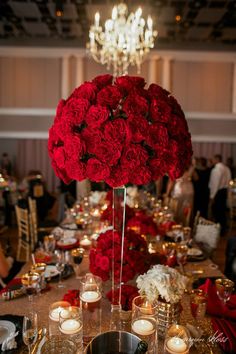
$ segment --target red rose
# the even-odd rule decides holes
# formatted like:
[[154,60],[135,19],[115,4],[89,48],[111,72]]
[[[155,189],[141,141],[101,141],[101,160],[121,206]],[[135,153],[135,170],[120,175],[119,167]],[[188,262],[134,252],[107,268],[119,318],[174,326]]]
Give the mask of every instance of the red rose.
[[100,144],[101,144],[102,138],[101,131],[97,129],[94,129],[86,128],[82,130],[81,135],[82,138],[86,146],[86,149],[88,153],[95,154],[96,152],[96,146]]
[[149,126],[149,130],[147,134],[146,141],[146,142],[150,147],[155,148],[156,146],[167,147],[169,142],[168,132],[167,128],[163,125],[159,124],[153,124]]
[[156,180],[163,176],[167,173],[168,169],[167,161],[165,161],[161,158],[154,158],[149,161],[150,170],[152,175],[152,179],[155,180]]
[[83,98],[92,102],[96,99],[96,95],[98,90],[96,85],[94,83],[90,82],[86,82],[83,84],[75,89],[72,95],[75,98]]
[[90,158],[87,163],[86,172],[87,178],[91,179],[93,181],[97,182],[104,181],[110,174],[110,169],[108,166],[97,159],[95,158]]
[[105,86],[97,95],[97,103],[101,105],[101,106],[105,106],[111,109],[115,109],[120,101],[122,97],[122,96],[118,88],[114,86]]
[[139,115],[145,116],[147,115],[149,107],[148,108],[148,103],[146,99],[139,95],[131,93],[126,99],[123,105],[123,111],[127,114],[128,118],[130,115],[134,115],[141,116]]
[[85,118],[85,117],[90,105],[88,100],[83,98],[71,98],[64,107],[62,115],[63,119],[64,120],[68,122],[68,124],[73,126],[81,124]]
[[141,141],[145,140],[149,126],[148,122],[144,117],[140,116],[136,116],[130,115],[127,121],[127,124],[128,122],[130,132],[132,132],[132,142],[136,143],[140,143]]
[[183,112],[181,107],[179,103],[177,101],[173,96],[169,96],[168,99],[168,101],[171,107],[172,107],[172,111],[174,115],[177,115],[182,117],[185,118],[184,112]]
[[66,158],[65,149],[64,151],[64,146],[60,146],[54,149],[54,151],[53,156],[55,160],[58,167],[59,168],[64,168],[65,166]]
[[121,144],[125,142],[129,142],[131,138],[132,133],[127,122],[123,119],[119,118],[114,120],[106,122],[105,126],[104,127],[104,135],[105,139],[112,142],[120,145]]
[[135,144],[131,144],[125,147],[124,146],[123,152],[121,158],[121,162],[122,168],[126,168],[130,170],[131,170],[138,166],[145,164],[149,156],[148,155],[147,151],[141,145]]
[[171,109],[167,102],[163,100],[154,98],[155,99],[152,99],[150,107],[150,116],[152,121],[155,122],[168,123],[169,119],[170,119]]
[[83,155],[85,151],[85,145],[83,141],[78,135],[72,134],[70,135],[66,135],[65,137],[64,144],[64,148],[66,152],[67,158],[78,159],[80,159]]
[[96,144],[95,154],[98,159],[102,162],[110,166],[115,165],[119,159],[121,155],[121,144],[113,144],[110,142],[103,142],[97,145]]
[[166,100],[170,94],[171,93],[164,89],[160,86],[156,84],[151,84],[148,89],[148,94],[150,98],[156,97],[157,98]]
[[147,166],[139,166],[138,168],[133,170],[131,175],[130,176],[130,182],[139,185],[148,184],[151,180],[151,172]]
[[143,88],[145,85],[146,84],[144,79],[140,77],[130,76],[120,76],[122,77],[117,77],[115,83],[124,94],[127,94],[135,88]]
[[96,77],[92,80],[93,84],[94,82],[98,88],[101,89],[106,86],[111,85],[113,80],[113,76],[109,74],[104,74],[106,75],[100,75]]
[[64,183],[69,184],[72,180],[69,176],[66,170],[67,169],[61,168],[59,168],[54,160],[52,160],[52,166],[58,178],[60,178]]
[[175,115],[172,115],[170,119],[170,123],[168,127],[169,131],[171,137],[176,138],[177,138],[179,135],[181,140],[183,136],[183,135],[188,134],[188,129],[186,120],[183,117]]
[[85,163],[82,162],[77,159],[71,159],[66,162],[66,168],[67,172],[71,179],[81,181],[86,178],[86,170]]
[[90,107],[87,113],[85,120],[88,126],[93,129],[94,128],[100,127],[109,117],[109,111],[106,107],[98,105],[94,105]]
[[61,118],[63,110],[64,105],[65,107],[66,101],[63,99],[61,99],[58,104],[57,107],[55,121],[54,121],[55,123]]
[[120,165],[112,167],[110,175],[106,180],[106,183],[112,187],[118,187],[127,184],[129,180],[129,173],[128,169],[122,168]]

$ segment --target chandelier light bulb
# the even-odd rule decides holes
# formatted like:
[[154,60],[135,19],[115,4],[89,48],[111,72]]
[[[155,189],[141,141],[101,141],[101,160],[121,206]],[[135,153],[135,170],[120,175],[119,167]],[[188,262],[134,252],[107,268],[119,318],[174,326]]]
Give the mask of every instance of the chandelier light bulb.
[[142,10],[140,6],[134,13],[128,14],[128,9],[126,3],[121,3],[113,7],[111,17],[105,21],[104,30],[102,25],[100,25],[100,15],[97,11],[94,18],[94,25],[90,26],[89,37],[89,42],[87,46],[93,59],[99,63],[106,65],[108,69],[113,68],[113,72],[114,76],[123,75],[128,74],[128,69],[130,65],[137,67],[137,72],[140,73],[142,63],[146,54],[154,47],[154,41],[158,31],[153,31],[153,20],[149,15],[146,22],[142,16]]

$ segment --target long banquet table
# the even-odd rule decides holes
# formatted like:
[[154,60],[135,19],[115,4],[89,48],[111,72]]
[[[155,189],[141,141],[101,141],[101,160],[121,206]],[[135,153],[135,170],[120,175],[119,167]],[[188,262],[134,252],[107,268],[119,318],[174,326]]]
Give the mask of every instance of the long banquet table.
[[[58,288],[56,283],[52,282],[50,291],[45,292],[35,299],[35,309],[39,315],[39,326],[48,328],[48,321],[49,305],[57,301],[62,300],[64,294],[70,289],[79,289],[80,281],[76,279],[74,275],[64,280],[65,288]],[[28,308],[28,299],[26,295],[9,301],[0,301],[0,314],[2,315],[6,314],[21,315],[26,315]],[[207,259],[203,261],[195,263],[188,263],[185,267],[185,271],[202,270],[202,277],[222,277],[222,274],[218,268],[213,264],[211,260]],[[101,330],[102,332],[110,330],[110,304],[103,294],[102,305],[102,313]],[[189,300],[189,296],[185,295],[183,298],[182,303],[183,310],[181,316],[181,324],[191,323],[193,320],[190,311]],[[190,353],[212,353],[216,354],[221,352],[219,348],[215,345],[212,349],[210,345],[201,345],[196,347],[195,346],[190,349]],[[81,265],[81,272],[85,274],[88,270],[88,258],[85,257]],[[210,318],[206,318],[205,322],[209,335],[214,334],[210,332],[211,325],[210,324]],[[24,273],[30,269],[30,262],[24,265],[19,275]],[[163,344],[160,340],[158,351],[159,354],[163,354]],[[104,284],[104,294],[109,288],[109,284]],[[15,350],[15,353],[21,353],[21,348]]]

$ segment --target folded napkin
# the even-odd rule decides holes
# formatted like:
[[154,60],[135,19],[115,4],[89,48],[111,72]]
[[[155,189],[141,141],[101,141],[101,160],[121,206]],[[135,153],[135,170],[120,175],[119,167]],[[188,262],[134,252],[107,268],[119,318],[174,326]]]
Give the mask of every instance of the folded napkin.
[[201,289],[208,294],[207,311],[208,314],[212,316],[217,316],[226,318],[231,319],[236,321],[236,295],[231,295],[230,300],[224,305],[222,301],[219,298],[217,294],[215,284],[213,284],[211,280],[207,279],[205,283],[199,287]]
[[230,320],[216,318],[212,318],[212,327],[214,331],[214,334],[210,339],[212,342],[218,345],[222,348],[225,353],[234,354],[236,353],[236,322],[228,321]]
[[[10,346],[13,346],[16,344],[14,342],[16,341],[18,349],[22,344],[23,343],[22,336],[23,318],[23,316],[14,315],[8,314],[4,315],[2,315],[0,316],[0,320],[4,320],[12,322],[16,326],[16,330],[14,334],[12,335],[15,335],[14,338],[9,339],[9,336],[6,340],[10,341],[4,345],[9,345],[9,347],[6,349],[8,354],[17,352],[13,349],[14,350],[10,350]],[[1,346],[0,344],[0,353],[3,351],[3,342]]]
[[13,333],[7,338],[3,341],[1,350],[2,352],[10,350],[18,348],[17,347],[17,343],[15,339],[18,336],[19,332],[14,332],[16,333]]
[[3,300],[10,300],[21,296],[25,294],[25,292],[22,286],[21,279],[22,278],[13,278],[7,285],[7,286],[0,291],[0,295]]

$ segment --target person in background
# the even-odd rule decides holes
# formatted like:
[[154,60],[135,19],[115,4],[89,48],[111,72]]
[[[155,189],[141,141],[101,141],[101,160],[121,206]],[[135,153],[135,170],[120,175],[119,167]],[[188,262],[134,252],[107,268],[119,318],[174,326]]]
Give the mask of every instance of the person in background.
[[193,175],[194,171],[194,166],[190,165],[185,171],[183,175],[179,178],[174,181],[170,179],[168,181],[166,193],[162,197],[170,197],[176,199],[178,202],[178,206],[175,217],[176,222],[181,223],[186,226],[185,223],[187,214],[191,214],[193,206],[194,190],[192,180]]
[[5,284],[3,280],[2,279],[7,277],[9,273],[10,267],[10,266],[7,259],[4,254],[1,244],[0,245],[0,288],[5,286]]
[[232,179],[236,178],[236,166],[234,165],[234,161],[232,157],[228,157],[226,162],[226,166],[230,169],[231,173],[231,175]]
[[231,171],[227,166],[222,163],[222,156],[218,154],[213,157],[214,168],[211,170],[209,183],[210,195],[210,203],[214,220],[221,225],[221,235],[225,234],[227,227],[227,194],[229,182],[231,179]]
[[9,177],[10,176],[12,175],[12,164],[7,153],[3,153],[2,155],[1,162],[1,169],[3,169]]
[[196,178],[193,179],[194,189],[194,214],[196,214],[198,210],[199,211],[201,216],[207,219],[208,215],[209,193],[209,186],[210,170],[207,165],[207,159],[203,157],[198,158],[199,163],[195,166],[195,172]]

